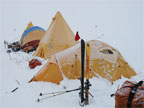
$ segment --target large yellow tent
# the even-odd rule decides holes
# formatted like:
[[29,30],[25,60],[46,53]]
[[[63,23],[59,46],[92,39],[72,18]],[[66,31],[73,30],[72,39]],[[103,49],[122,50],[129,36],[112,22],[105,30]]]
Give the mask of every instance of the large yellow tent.
[[68,25],[59,11],[58,11],[52,21],[45,35],[44,36],[41,40],[39,45],[35,53],[34,52],[34,56],[38,56],[43,58],[46,59],[50,58],[51,56],[52,55],[56,53],[64,50],[71,47],[72,46],[76,45],[78,42],[79,41],[75,41],[75,36],[74,34]]
[[[132,69],[117,50],[107,44],[104,43],[100,41],[94,40],[86,42],[89,43],[91,49],[89,70],[90,72],[90,77],[99,77],[104,78],[112,82],[113,82],[116,80],[121,78],[121,76],[123,76],[127,78],[129,78],[132,76],[136,75],[135,71]],[[50,59],[39,71],[32,79],[31,81],[44,81],[60,84],[60,81],[67,77],[69,79],[76,79],[80,78],[81,74],[81,49],[80,44],[78,44],[74,46],[61,52],[57,53],[50,58]]]

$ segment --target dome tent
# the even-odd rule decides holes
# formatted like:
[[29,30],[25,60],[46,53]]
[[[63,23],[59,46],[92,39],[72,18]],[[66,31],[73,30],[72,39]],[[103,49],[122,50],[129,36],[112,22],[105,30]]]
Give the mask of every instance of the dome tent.
[[[33,27],[33,26],[32,22],[29,22],[29,23],[25,29],[23,33],[23,34],[21,34],[23,35],[26,30],[27,30],[32,27]],[[22,42],[22,36],[21,37],[19,41],[21,44]]]
[[45,30],[42,28],[38,26],[32,26],[34,25],[30,22],[29,24],[22,35],[20,40],[22,48],[23,49],[24,49],[28,47],[30,47],[37,48],[41,39],[44,35],[45,34]]
[[52,55],[58,52],[62,51],[75,45],[79,42],[77,41],[75,41],[75,36],[74,34],[68,25],[59,11],[58,11],[52,21],[48,29],[45,34],[41,40],[39,45],[35,53],[34,52],[34,56],[38,56],[43,58],[46,59],[50,58],[51,56]]
[[[127,78],[129,78],[132,76],[136,75],[135,71],[132,69],[117,50],[110,46],[109,45],[97,40],[92,40],[87,42],[90,46],[91,47],[90,62],[89,68],[90,68],[89,76],[92,77],[99,77],[104,78],[110,81],[111,82],[115,82],[113,81],[120,79],[122,75],[123,76]],[[66,77],[69,79],[76,79],[80,78],[81,74],[81,49],[80,44],[78,44],[61,52],[57,53],[50,58],[50,59],[39,71],[32,79],[31,81],[44,81],[60,84],[60,80],[61,81]]]

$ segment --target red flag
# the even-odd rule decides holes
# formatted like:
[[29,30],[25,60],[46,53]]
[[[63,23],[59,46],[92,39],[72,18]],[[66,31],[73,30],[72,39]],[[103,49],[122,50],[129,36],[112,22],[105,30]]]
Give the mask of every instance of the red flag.
[[81,38],[80,37],[78,33],[77,31],[75,38],[75,41],[77,41]]

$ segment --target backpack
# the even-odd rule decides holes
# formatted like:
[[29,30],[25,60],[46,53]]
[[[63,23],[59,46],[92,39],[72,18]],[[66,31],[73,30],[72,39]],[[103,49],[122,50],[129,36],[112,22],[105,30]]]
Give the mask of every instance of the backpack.
[[144,108],[144,86],[143,81],[140,81],[139,83],[127,81],[125,81],[120,89],[117,90],[115,94],[115,108]]

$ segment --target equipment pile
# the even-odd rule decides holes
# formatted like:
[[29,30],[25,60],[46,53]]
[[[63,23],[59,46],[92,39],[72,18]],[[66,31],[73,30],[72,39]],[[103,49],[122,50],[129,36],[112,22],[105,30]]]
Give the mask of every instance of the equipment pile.
[[20,45],[19,41],[15,42],[14,42],[10,44],[9,43],[7,47],[12,49],[12,51],[16,52],[21,50],[21,43]]

